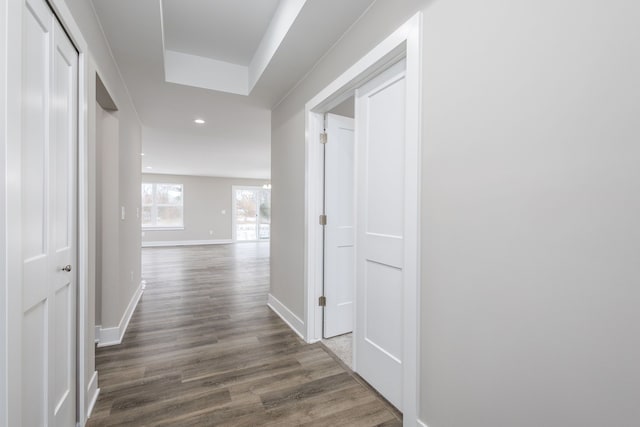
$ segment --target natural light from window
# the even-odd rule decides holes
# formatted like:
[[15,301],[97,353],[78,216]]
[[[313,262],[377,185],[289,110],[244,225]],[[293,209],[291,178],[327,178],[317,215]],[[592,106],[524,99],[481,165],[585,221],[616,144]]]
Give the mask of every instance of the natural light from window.
[[183,184],[161,183],[142,183],[142,228],[157,228],[161,229],[174,228],[184,228],[183,213]]
[[234,187],[235,197],[234,216],[235,240],[240,241],[258,241],[270,239],[271,195],[271,190],[260,187]]

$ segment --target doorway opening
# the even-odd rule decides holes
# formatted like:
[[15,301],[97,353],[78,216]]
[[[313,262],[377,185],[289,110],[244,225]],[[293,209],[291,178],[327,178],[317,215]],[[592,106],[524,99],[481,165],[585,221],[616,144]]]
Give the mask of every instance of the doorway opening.
[[421,77],[421,14],[417,14],[307,103],[305,108],[306,130],[306,171],[305,310],[306,342],[317,342],[325,336],[327,308],[331,303],[325,294],[329,272],[325,260],[328,243],[324,236],[331,218],[325,216],[325,180],[331,169],[325,170],[325,114],[347,101],[355,94],[354,199],[355,203],[354,244],[355,294],[353,300],[353,369],[402,412],[405,422],[411,425],[417,421],[418,407],[418,367],[419,241],[419,186],[421,111],[420,83]]
[[232,186],[232,206],[233,210],[232,223],[233,240],[243,242],[269,241],[270,237],[271,211],[271,191],[268,186],[258,187]]
[[118,282],[118,264],[119,250],[114,230],[118,229],[118,218],[110,213],[119,211],[120,202],[118,193],[119,177],[117,173],[119,162],[119,152],[118,139],[119,127],[118,108],[97,72],[95,78],[96,108],[94,145],[90,146],[92,167],[89,172],[89,184],[91,188],[89,204],[89,214],[95,230],[90,237],[90,270],[95,284],[94,291],[94,314],[95,340],[98,346],[103,346],[111,340],[103,328],[103,300],[105,304],[117,296],[118,289],[112,285]]

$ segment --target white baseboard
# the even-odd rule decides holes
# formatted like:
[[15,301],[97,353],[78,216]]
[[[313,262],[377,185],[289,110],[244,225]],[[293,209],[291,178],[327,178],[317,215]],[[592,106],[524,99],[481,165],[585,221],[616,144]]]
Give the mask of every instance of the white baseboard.
[[287,324],[290,328],[304,340],[304,337],[302,331],[304,331],[304,322],[275,297],[271,293],[268,296],[268,301],[267,305]]
[[143,293],[143,283],[142,281],[134,294],[117,327],[107,328],[100,328],[98,347],[117,345],[121,343],[132,315]]
[[99,343],[100,339],[101,331],[101,325],[96,325],[95,327],[94,336],[94,340],[96,344]]
[[99,372],[95,371],[87,388],[87,398],[86,400],[88,403],[86,410],[86,417],[89,418],[94,408],[99,395],[100,389],[97,387],[98,383],[98,373]]
[[427,424],[420,420],[417,420],[417,425],[420,427],[428,427]]
[[175,241],[142,241],[142,247],[159,247],[182,246],[210,245],[228,244],[233,243],[233,240],[229,239],[224,239],[220,240],[197,240]]

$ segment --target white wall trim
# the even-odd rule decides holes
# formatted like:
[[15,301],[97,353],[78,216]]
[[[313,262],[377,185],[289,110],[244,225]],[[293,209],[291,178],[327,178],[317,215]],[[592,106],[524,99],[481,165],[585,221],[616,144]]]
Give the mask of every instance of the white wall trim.
[[150,241],[142,242],[142,247],[160,247],[183,246],[211,245],[228,244],[234,243],[232,239],[221,239],[219,240],[197,240],[175,241]]
[[98,372],[95,370],[90,380],[86,390],[87,400],[86,417],[89,418],[91,414],[100,393],[100,389],[97,387],[98,383]]
[[134,294],[118,326],[110,328],[101,328],[100,330],[98,347],[103,347],[121,344],[122,340],[134,311],[143,293],[143,283],[142,281]]
[[296,334],[300,336],[300,338],[304,339],[304,322],[281,302],[275,297],[271,294],[269,294],[267,303],[268,307],[272,309]]
[[99,343],[99,339],[101,331],[101,325],[96,325],[94,329],[94,340],[96,344]]
[[404,338],[403,349],[403,409],[405,425],[415,425],[419,411],[419,336],[420,266],[419,227],[421,121],[422,43],[422,13],[418,12],[411,18],[315,96],[305,106],[305,208],[304,299],[305,341],[314,342],[322,337],[322,309],[316,305],[318,298],[322,293],[322,227],[317,225],[317,218],[322,208],[321,198],[322,190],[321,145],[319,141],[323,113],[338,105],[351,95],[360,86],[402,58],[406,58],[407,103],[406,118],[406,148],[409,155],[407,165],[407,176],[417,176],[416,182],[408,182],[406,187],[407,195],[405,202],[405,269],[403,304],[404,308],[403,319]]

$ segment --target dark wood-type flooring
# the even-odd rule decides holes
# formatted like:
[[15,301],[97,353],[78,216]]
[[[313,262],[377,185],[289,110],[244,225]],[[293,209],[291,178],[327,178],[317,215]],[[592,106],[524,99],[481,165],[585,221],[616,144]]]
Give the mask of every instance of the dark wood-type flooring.
[[399,414],[320,344],[307,345],[276,315],[266,305],[269,282],[269,245],[264,243],[248,244],[143,249],[143,275],[147,282],[146,289],[134,313],[121,345],[97,349],[96,360],[101,392],[88,426],[282,426],[305,425],[328,426],[400,426]]

